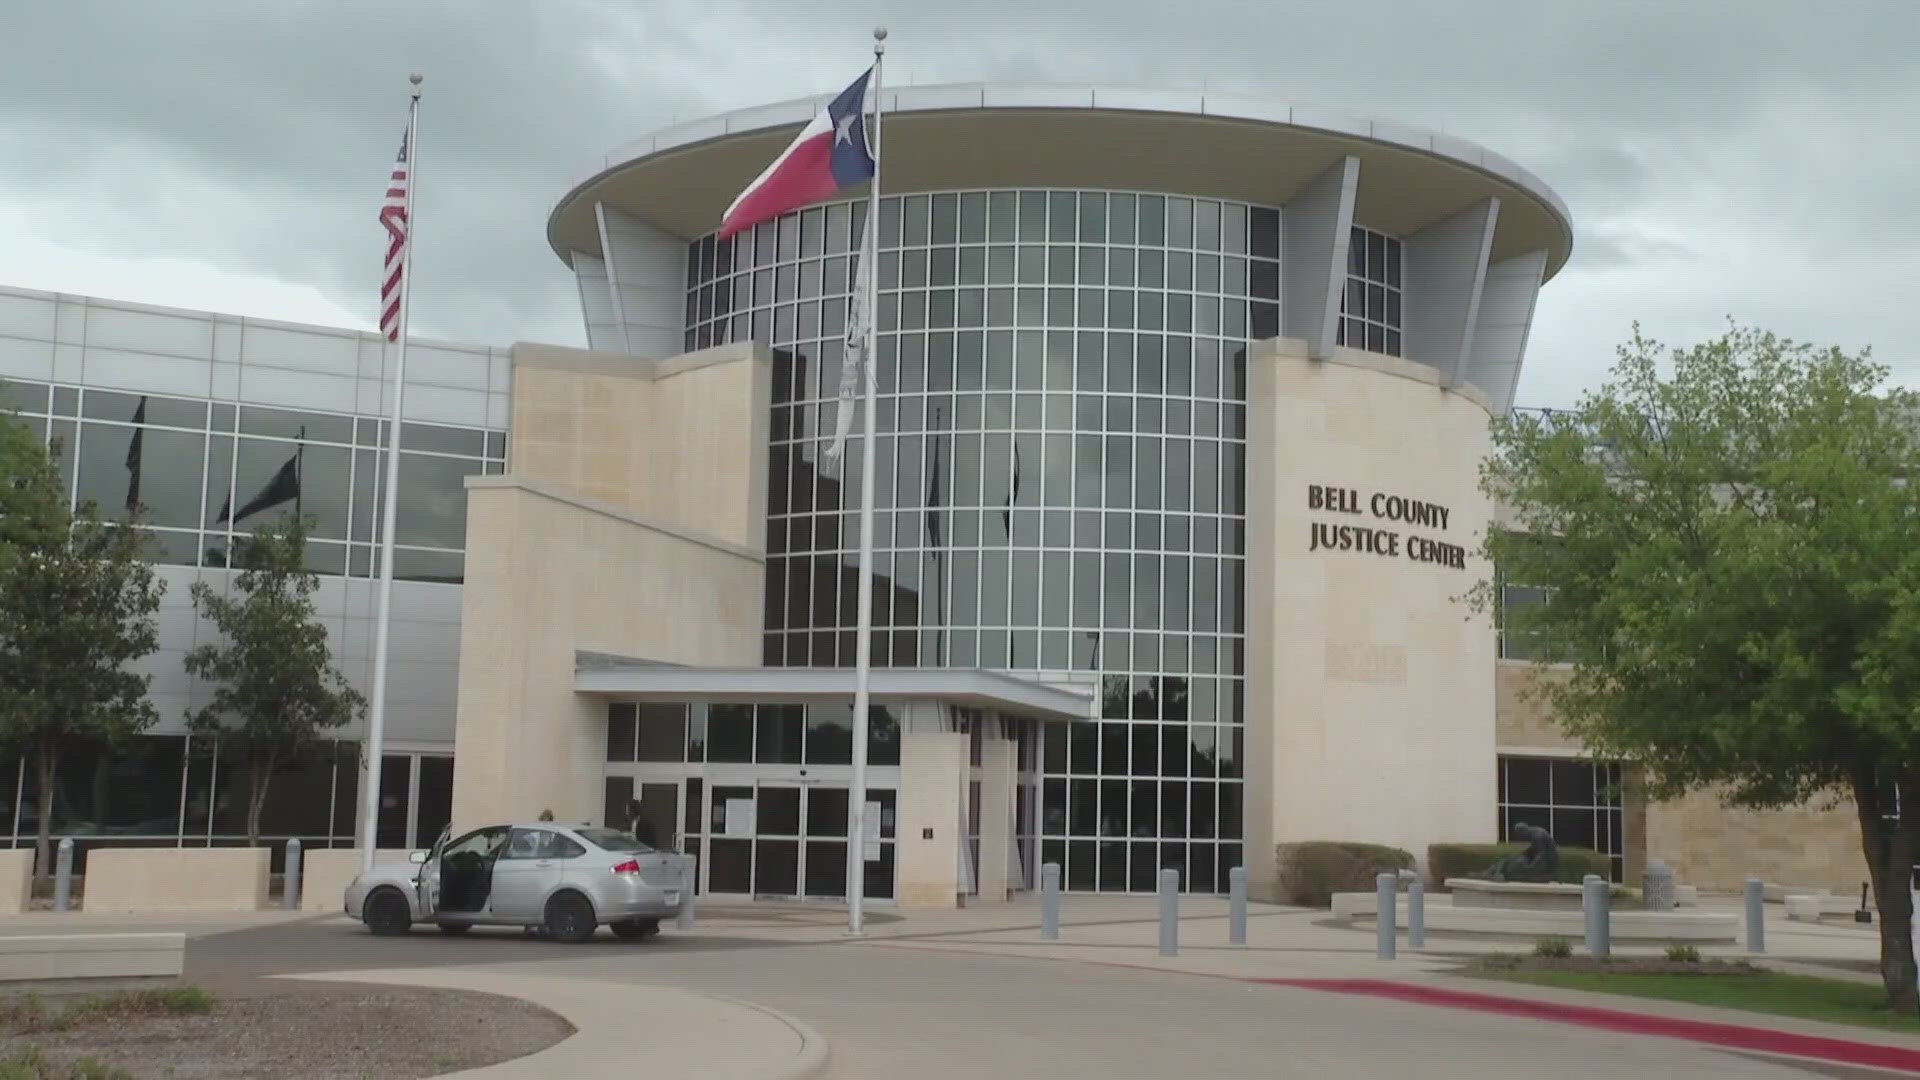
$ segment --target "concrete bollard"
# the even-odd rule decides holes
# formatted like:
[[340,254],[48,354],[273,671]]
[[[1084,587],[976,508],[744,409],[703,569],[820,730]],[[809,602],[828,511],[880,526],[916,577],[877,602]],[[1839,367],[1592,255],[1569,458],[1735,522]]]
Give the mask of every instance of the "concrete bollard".
[[57,849],[54,894],[54,911],[65,912],[71,910],[72,879],[73,875],[74,841],[70,838],[62,838],[58,843]]
[[688,930],[693,928],[695,921],[695,898],[697,882],[697,856],[687,855],[683,859],[680,881],[681,902],[675,917],[675,928],[679,930]]
[[1041,869],[1042,939],[1050,941],[1059,940],[1060,886],[1061,868],[1059,863],[1044,863]]
[[1665,912],[1674,910],[1677,906],[1675,874],[1663,861],[1655,859],[1648,862],[1643,875],[1643,906],[1647,911]]
[[1410,949],[1424,949],[1424,881],[1417,872],[1403,872],[1408,882],[1408,943]]
[[1759,878],[1748,878],[1744,884],[1745,917],[1747,936],[1747,951],[1756,954],[1765,953],[1765,883]]
[[1610,913],[1611,883],[1595,875],[1587,875],[1583,883],[1583,906],[1586,918],[1586,945],[1590,955],[1596,958],[1604,958],[1610,955]]
[[286,845],[283,878],[283,909],[288,910],[298,910],[300,902],[303,846],[299,838],[290,838]]
[[1164,956],[1176,956],[1178,952],[1178,901],[1180,885],[1179,870],[1164,868],[1158,874],[1159,918],[1159,955]]
[[1395,960],[1397,937],[1397,873],[1379,873],[1376,879],[1377,958],[1383,960]]
[[1237,866],[1229,869],[1230,895],[1229,944],[1245,946],[1247,938],[1248,881],[1246,868]]

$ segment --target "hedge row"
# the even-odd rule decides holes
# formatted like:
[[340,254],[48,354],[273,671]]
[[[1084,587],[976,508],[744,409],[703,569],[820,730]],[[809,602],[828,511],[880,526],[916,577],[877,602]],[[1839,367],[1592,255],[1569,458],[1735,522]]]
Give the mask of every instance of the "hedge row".
[[[1523,852],[1525,844],[1433,844],[1428,848],[1428,877],[1436,885],[1443,885],[1448,878],[1485,878],[1489,870],[1499,861]],[[1579,884],[1587,874],[1596,874],[1609,881],[1612,877],[1611,859],[1606,855],[1590,849],[1561,847],[1559,851],[1559,865],[1553,881]]]
[[1300,842],[1279,845],[1277,849],[1279,894],[1282,901],[1296,906],[1328,907],[1335,892],[1373,892],[1378,873],[1413,869],[1415,862],[1413,855],[1405,850],[1374,844],[1338,842]]

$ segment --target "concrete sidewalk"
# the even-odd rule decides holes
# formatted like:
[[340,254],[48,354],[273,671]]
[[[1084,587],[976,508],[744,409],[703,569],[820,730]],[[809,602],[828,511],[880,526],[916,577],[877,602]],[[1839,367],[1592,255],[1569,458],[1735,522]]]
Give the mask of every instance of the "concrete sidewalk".
[[139,914],[37,911],[0,915],[0,936],[103,933],[165,932],[184,933],[190,938],[323,918],[312,913],[276,909],[247,912],[192,912]]
[[[1409,950],[1402,932],[1395,961],[1377,960],[1374,927],[1337,925],[1324,910],[1250,905],[1246,946],[1230,945],[1226,901],[1207,897],[1182,897],[1178,956],[1159,956],[1157,900],[1142,897],[1072,896],[1064,899],[1059,941],[1042,941],[1037,899],[939,912],[913,912],[894,921],[870,925],[859,940],[846,937],[840,909],[823,907],[769,910],[721,909],[696,926],[695,935],[731,935],[751,921],[755,937],[935,953],[985,955],[1071,962],[1243,981],[1388,980],[1449,987],[1510,998],[1763,1028],[1815,1037],[1920,1049],[1919,1035],[1638,998],[1464,978],[1456,973],[1477,956],[1531,952],[1532,940],[1429,935],[1425,950]],[[1794,923],[1770,906],[1766,955],[1755,956],[1734,945],[1700,950],[1705,957],[1751,961],[1794,973],[1877,984],[1877,973],[1837,968],[1834,963],[1870,964],[1878,959],[1878,934],[1871,928]],[[1660,957],[1662,947],[1616,947],[1615,956]]]

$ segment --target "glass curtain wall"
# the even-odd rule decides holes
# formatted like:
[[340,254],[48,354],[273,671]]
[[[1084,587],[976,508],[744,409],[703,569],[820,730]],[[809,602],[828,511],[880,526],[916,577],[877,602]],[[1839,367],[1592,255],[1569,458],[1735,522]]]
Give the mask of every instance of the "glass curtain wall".
[[[1062,862],[1071,889],[1150,891],[1160,867],[1180,868],[1189,891],[1217,892],[1241,857],[1244,640],[1245,342],[1279,332],[1279,210],[1150,193],[1002,189],[886,199],[881,209],[876,508],[875,664],[1091,672],[1103,682],[1101,724],[1051,730],[1041,742],[1040,857]],[[758,338],[775,348],[764,659],[770,665],[849,666],[854,662],[860,454],[836,477],[818,467],[834,426],[850,286],[865,205],[845,202],[788,215],[723,243],[708,236],[688,248],[687,347]]]
[[[0,407],[13,412],[43,438],[59,441],[61,470],[75,503],[91,499],[110,520],[140,505],[153,532],[152,561],[175,565],[224,567],[234,538],[293,510],[313,518],[308,567],[321,574],[363,576],[376,574],[387,423],[379,419],[0,379]],[[395,575],[404,580],[458,583],[462,580],[467,474],[504,472],[505,433],[474,428],[408,422],[402,428],[401,501],[396,527]]]

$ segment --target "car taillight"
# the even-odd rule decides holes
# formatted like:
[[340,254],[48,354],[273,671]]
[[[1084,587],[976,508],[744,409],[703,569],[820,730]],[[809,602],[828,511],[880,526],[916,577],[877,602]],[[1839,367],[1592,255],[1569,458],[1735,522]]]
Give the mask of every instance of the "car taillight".
[[610,869],[613,874],[638,874],[642,871],[639,862],[633,858],[617,864]]

